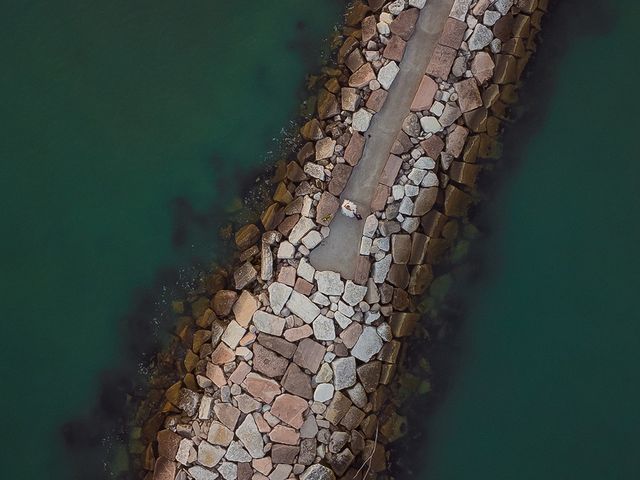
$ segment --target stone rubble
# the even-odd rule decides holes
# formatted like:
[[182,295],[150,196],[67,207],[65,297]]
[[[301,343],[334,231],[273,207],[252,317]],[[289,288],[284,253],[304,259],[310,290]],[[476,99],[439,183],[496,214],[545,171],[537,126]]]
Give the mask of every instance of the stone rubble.
[[168,388],[154,436],[145,453],[146,480],[277,479],[330,480],[354,477],[365,462],[372,478],[385,476],[387,459],[385,427],[395,417],[385,408],[403,337],[410,336],[419,316],[415,299],[428,289],[434,276],[431,267],[445,251],[469,205],[482,158],[494,158],[499,152],[497,137],[509,106],[516,100],[515,85],[533,51],[547,0],[456,0],[427,69],[378,182],[377,192],[363,225],[358,272],[354,280],[342,279],[337,272],[315,271],[307,255],[330,234],[330,225],[339,208],[339,197],[362,154],[370,122],[381,107],[398,72],[404,50],[425,0],[356,2],[347,15],[343,44],[337,54],[337,68],[331,68],[317,98],[316,115],[300,129],[305,143],[294,158],[290,160],[275,191],[274,200],[261,215],[261,228],[252,224],[240,228],[234,238],[243,259],[228,280],[229,289],[217,288],[214,297],[192,308],[197,331],[189,333],[182,380]]

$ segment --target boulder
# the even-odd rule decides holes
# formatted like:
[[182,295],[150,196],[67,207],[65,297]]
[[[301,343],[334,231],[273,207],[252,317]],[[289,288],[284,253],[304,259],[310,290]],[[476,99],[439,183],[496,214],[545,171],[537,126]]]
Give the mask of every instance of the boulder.
[[459,49],[463,40],[465,32],[467,28],[467,24],[463,21],[449,17],[446,22],[444,29],[439,41],[440,44],[455,49]]
[[338,198],[330,193],[325,191],[322,194],[316,209],[316,222],[321,225],[328,226],[338,210],[340,206]]
[[365,63],[356,71],[349,77],[348,83],[350,87],[362,88],[368,85],[370,81],[376,79],[375,73],[370,63]]
[[235,242],[239,250],[245,250],[253,245],[257,242],[260,237],[260,230],[256,225],[252,224],[247,224],[238,230],[235,235]]
[[227,316],[231,312],[232,308],[238,297],[237,292],[230,290],[219,290],[214,296],[212,302],[212,307],[214,312],[219,316],[223,317]]
[[456,57],[457,51],[453,48],[437,44],[435,47],[431,58],[427,67],[426,73],[443,80],[447,80]]
[[339,104],[337,98],[334,94],[330,92],[325,89],[321,89],[318,95],[317,104],[317,109],[318,115],[321,120],[327,119],[339,114],[340,110]]
[[372,113],[363,108],[361,108],[353,114],[352,119],[352,127],[355,131],[360,132],[366,132],[370,125],[371,120],[373,116]]
[[380,84],[385,90],[389,90],[399,71],[399,68],[396,62],[391,61],[381,68],[378,73],[377,79]]
[[411,8],[401,12],[390,24],[390,29],[392,33],[399,36],[406,41],[411,37],[415,29],[416,22],[420,13],[420,10],[416,8]]
[[338,164],[333,167],[332,173],[332,178],[329,184],[328,189],[330,193],[336,197],[340,195],[346,186],[351,174],[353,169],[350,165],[344,164]]
[[345,150],[344,156],[345,160],[349,165],[354,166],[358,163],[362,155],[365,143],[365,137],[358,132],[354,132],[351,137],[349,142]]
[[379,352],[383,345],[382,340],[374,327],[365,326],[361,335],[351,351],[351,353],[355,358],[364,362],[368,362],[374,356]]
[[260,458],[264,457],[264,442],[252,415],[247,415],[241,425],[236,429],[235,434],[236,435],[253,458]]
[[383,57],[397,62],[401,62],[406,46],[406,42],[400,37],[396,35],[393,35],[383,51]]
[[458,96],[458,102],[463,113],[468,112],[482,106],[482,99],[475,78],[469,78],[454,84],[454,88]]
[[413,112],[427,110],[432,106],[435,93],[438,91],[438,85],[430,76],[424,75],[417,91],[410,108]]

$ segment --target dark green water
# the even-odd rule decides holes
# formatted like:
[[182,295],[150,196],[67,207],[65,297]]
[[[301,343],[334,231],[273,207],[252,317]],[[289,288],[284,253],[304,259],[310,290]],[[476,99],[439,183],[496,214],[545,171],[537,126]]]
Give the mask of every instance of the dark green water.
[[545,26],[545,42],[523,95],[537,96],[523,117],[523,122],[507,131],[504,162],[511,164],[491,205],[485,205],[488,224],[482,253],[486,270],[466,297],[467,313],[451,351],[455,363],[447,389],[429,418],[420,427],[428,432],[424,453],[413,465],[421,478],[437,480],[491,479],[498,480],[640,479],[640,318],[638,311],[640,225],[638,221],[640,164],[637,151],[638,69],[636,50],[640,8],[634,0],[610,2],[563,2]]
[[135,310],[144,317],[142,297],[152,306],[166,278],[174,281],[177,269],[212,259],[220,213],[239,192],[243,175],[253,177],[282,130],[295,115],[305,74],[316,66],[323,43],[345,8],[341,1],[257,0],[242,5],[216,0],[187,2],[151,1],[3,1],[0,19],[0,105],[2,133],[0,137],[0,262],[2,266],[0,305],[3,320],[0,409],[3,413],[3,434],[0,443],[1,478],[40,479],[71,479],[70,466],[84,459],[66,455],[61,429],[63,423],[93,410],[104,372],[120,362],[142,338],[131,339],[121,320]]

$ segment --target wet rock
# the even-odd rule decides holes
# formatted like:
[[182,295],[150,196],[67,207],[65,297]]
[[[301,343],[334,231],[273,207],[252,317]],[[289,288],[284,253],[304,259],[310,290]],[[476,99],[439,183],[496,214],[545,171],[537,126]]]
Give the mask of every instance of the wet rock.
[[174,480],[175,475],[176,471],[176,462],[172,461],[163,457],[159,457],[155,463],[153,476],[153,480]]
[[413,331],[417,322],[419,319],[419,315],[415,313],[399,312],[393,314],[391,318],[390,325],[393,333],[395,337],[404,337],[410,335]]
[[357,368],[357,373],[358,377],[364,388],[367,393],[375,392],[378,386],[381,373],[381,364],[378,360],[364,364]]
[[319,118],[322,120],[332,117],[339,114],[340,110],[337,98],[335,95],[325,89],[321,89],[318,95],[317,104],[317,110]]
[[470,111],[482,106],[482,100],[475,78],[470,78],[456,83],[455,82],[454,87],[458,95],[458,102],[463,113]]
[[341,89],[341,105],[342,109],[348,111],[353,112],[357,109],[360,98],[358,94],[358,90],[354,88],[346,87]]
[[433,279],[433,273],[430,265],[426,264],[418,265],[413,268],[407,289],[409,294],[414,295],[420,295],[426,291]]
[[316,152],[315,159],[320,160],[329,158],[333,155],[336,143],[336,141],[329,137],[326,137],[316,142]]
[[478,52],[474,58],[471,64],[471,71],[473,75],[480,84],[483,84],[488,81],[492,78],[495,66],[493,60],[489,54],[485,52]]
[[256,243],[260,237],[260,231],[256,225],[252,224],[249,224],[242,227],[236,232],[235,237],[235,243],[239,250],[243,251],[250,247]]
[[337,391],[335,394],[324,415],[326,419],[334,425],[338,425],[340,421],[345,416],[352,404],[351,400],[341,392]]
[[303,138],[307,140],[318,140],[324,137],[322,127],[318,119],[314,118],[309,121],[301,128],[300,132]]
[[419,217],[425,215],[432,208],[435,203],[437,197],[438,191],[438,187],[431,187],[422,189],[416,198],[413,211],[413,215]]
[[253,265],[249,262],[244,262],[234,273],[234,282],[236,290],[242,290],[248,285],[252,283],[256,280],[258,275],[257,271]]
[[362,88],[368,85],[370,81],[374,80],[376,77],[375,73],[370,63],[365,63],[355,72],[349,77],[348,83],[350,87]]
[[238,297],[238,295],[235,291],[229,290],[221,290],[216,293],[212,301],[212,307],[214,311],[218,316],[224,317],[230,314],[232,308]]

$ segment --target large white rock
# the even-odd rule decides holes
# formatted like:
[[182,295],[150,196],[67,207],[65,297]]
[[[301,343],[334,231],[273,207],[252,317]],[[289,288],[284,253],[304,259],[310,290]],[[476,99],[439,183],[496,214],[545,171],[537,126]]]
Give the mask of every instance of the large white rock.
[[289,235],[289,241],[294,245],[298,245],[303,237],[312,229],[315,227],[315,223],[309,218],[305,217],[301,217],[291,231]]
[[479,22],[475,27],[473,32],[471,36],[468,41],[468,46],[471,51],[481,50],[490,44],[493,38],[492,30]]
[[312,162],[307,162],[304,167],[304,172],[311,176],[311,177],[316,178],[324,182],[325,176],[324,169],[322,166]]
[[392,257],[389,253],[381,260],[374,263],[372,270],[372,277],[375,283],[380,284],[384,283],[389,272],[391,265],[392,261]]
[[415,7],[421,9],[425,6],[426,2],[426,0],[409,0],[409,5],[413,7]]
[[352,119],[352,126],[355,131],[366,132],[368,129],[373,115],[367,110],[362,108],[353,114]]
[[437,175],[433,172],[429,172],[423,179],[421,183],[422,188],[423,187],[430,187],[437,186],[439,185],[439,181]]
[[338,358],[332,362],[333,373],[335,390],[343,390],[356,384],[356,361],[354,357],[348,356],[350,357]]
[[400,213],[406,216],[412,214],[414,206],[414,202],[412,201],[410,197],[404,197],[401,202],[400,204],[399,211]]
[[475,0],[455,0],[453,5],[449,16],[457,19],[461,21],[465,21],[469,7],[473,2]]
[[347,280],[345,287],[344,293],[342,297],[345,303],[351,306],[355,306],[363,300],[367,292],[367,287],[356,284],[350,280]]
[[257,330],[270,335],[281,336],[286,322],[285,319],[259,310],[253,315],[253,322]]
[[497,0],[494,4],[494,8],[499,11],[502,15],[506,15],[513,6],[514,2],[514,0]]
[[338,311],[334,313],[334,319],[342,329],[346,328],[352,323],[352,319],[350,317],[339,311]]
[[332,319],[328,318],[323,315],[319,315],[313,322],[313,330],[315,338],[320,341],[332,341],[336,339],[335,328],[334,323]]
[[294,314],[301,318],[306,323],[311,323],[320,313],[319,307],[313,303],[310,299],[294,290],[286,304],[287,308]]
[[264,457],[264,442],[262,436],[257,427],[252,415],[247,415],[242,423],[235,431],[235,433],[249,453],[254,458],[260,458]]
[[285,305],[290,296],[290,295],[294,288],[279,282],[273,282],[268,288],[269,295],[270,305],[275,315],[279,315],[282,309]]
[[218,471],[222,476],[226,480],[237,480],[237,464],[230,462],[224,462],[218,467]]
[[429,134],[430,133],[436,133],[442,131],[443,128],[438,119],[432,116],[428,115],[421,117],[420,122],[421,126],[425,133]]
[[377,79],[380,84],[385,90],[389,90],[399,71],[399,68],[396,62],[392,61],[380,69],[377,76]]
[[405,0],[396,0],[394,1],[388,5],[388,9],[390,13],[394,15],[398,15],[404,10],[405,6]]
[[352,355],[360,361],[367,362],[380,351],[383,345],[383,341],[378,334],[376,328],[368,326],[365,326],[362,333],[351,351]]
[[344,285],[340,277],[340,274],[332,271],[316,271],[315,277],[318,287],[318,291],[326,295],[341,295],[344,289]]
[[314,392],[314,401],[323,403],[328,401],[332,399],[334,395],[335,390],[333,384],[324,383],[320,383],[316,388]]
[[314,281],[315,269],[308,261],[306,258],[302,258],[298,266],[297,271],[297,275],[301,277],[311,283]]
[[364,224],[363,235],[371,238],[374,236],[376,231],[378,227],[378,220],[374,214],[370,214],[366,219]]
[[290,242],[285,240],[281,242],[278,248],[277,255],[277,259],[289,259],[294,258],[295,254],[295,248]]
[[320,244],[323,239],[322,235],[316,230],[311,230],[306,236],[302,238],[302,243],[310,250],[314,248]]

